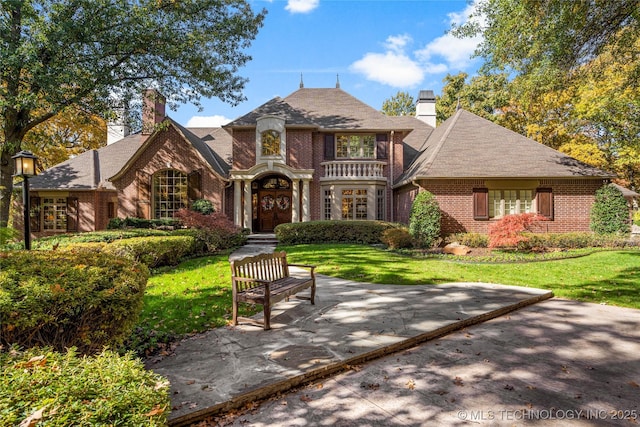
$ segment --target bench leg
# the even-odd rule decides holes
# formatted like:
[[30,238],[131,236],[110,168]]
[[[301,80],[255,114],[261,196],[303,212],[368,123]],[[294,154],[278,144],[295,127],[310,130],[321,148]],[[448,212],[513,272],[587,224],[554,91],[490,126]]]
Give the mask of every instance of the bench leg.
[[265,304],[264,307],[264,320],[263,318],[264,324],[264,330],[270,330],[270,322],[271,308],[269,304]]
[[312,284],[310,296],[310,301],[312,305],[315,305],[315,299],[316,287],[315,278]]
[[232,305],[232,315],[233,325],[236,326],[238,325],[238,303],[234,298]]

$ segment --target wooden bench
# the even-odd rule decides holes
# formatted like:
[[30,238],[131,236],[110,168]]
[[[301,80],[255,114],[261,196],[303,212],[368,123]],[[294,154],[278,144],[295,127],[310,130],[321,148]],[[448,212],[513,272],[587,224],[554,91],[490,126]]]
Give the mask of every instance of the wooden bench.
[[[263,326],[264,330],[270,330],[271,307],[276,303],[284,299],[288,301],[289,297],[307,288],[311,288],[310,297],[297,297],[301,299],[308,299],[314,305],[316,286],[314,270],[316,266],[300,264],[288,264],[285,252],[274,252],[274,253],[252,256],[231,262],[233,293],[233,324],[237,325],[241,321]],[[246,317],[238,317],[238,306],[240,302],[246,303],[261,304],[264,308],[264,320],[260,322]],[[309,276],[301,278],[289,276],[289,266],[302,267],[310,269]]]

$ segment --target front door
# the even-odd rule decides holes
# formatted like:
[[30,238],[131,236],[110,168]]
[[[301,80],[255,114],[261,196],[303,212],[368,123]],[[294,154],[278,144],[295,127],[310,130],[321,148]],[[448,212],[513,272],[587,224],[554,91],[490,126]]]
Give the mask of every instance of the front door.
[[290,182],[284,178],[274,177],[268,177],[260,181],[257,200],[258,220],[258,231],[265,232],[271,232],[279,224],[291,222],[291,218],[292,208],[291,204],[292,196]]

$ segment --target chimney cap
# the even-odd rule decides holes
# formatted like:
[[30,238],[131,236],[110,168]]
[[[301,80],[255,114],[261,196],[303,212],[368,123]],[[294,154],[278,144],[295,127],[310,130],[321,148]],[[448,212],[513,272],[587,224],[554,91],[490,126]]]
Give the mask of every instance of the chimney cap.
[[418,101],[422,101],[427,102],[432,101],[430,102],[435,102],[435,96],[433,90],[421,90],[419,93]]

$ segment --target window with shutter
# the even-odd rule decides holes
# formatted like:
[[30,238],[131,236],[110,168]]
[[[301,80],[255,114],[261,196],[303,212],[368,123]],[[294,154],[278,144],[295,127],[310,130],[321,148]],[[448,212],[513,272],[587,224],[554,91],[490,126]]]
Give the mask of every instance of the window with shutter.
[[201,184],[202,178],[201,171],[196,170],[188,174],[188,197],[191,202],[202,198]]
[[138,191],[137,210],[137,216],[140,218],[150,219],[151,187],[151,179],[150,175],[145,172],[139,169],[136,174],[137,176]]
[[487,188],[473,188],[473,211],[475,220],[489,220],[489,206],[488,195],[489,193]]

